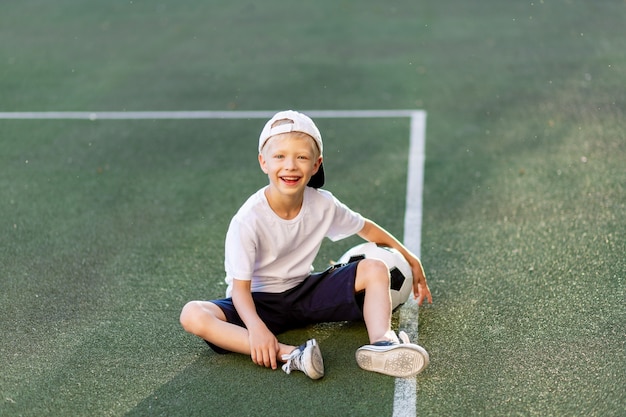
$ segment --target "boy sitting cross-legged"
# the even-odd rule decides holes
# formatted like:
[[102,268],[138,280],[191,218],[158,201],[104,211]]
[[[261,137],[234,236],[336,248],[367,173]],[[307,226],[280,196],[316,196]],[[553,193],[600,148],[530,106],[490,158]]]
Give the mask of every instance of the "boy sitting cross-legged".
[[402,331],[398,337],[391,327],[392,310],[389,272],[385,263],[375,259],[365,259],[343,265],[335,265],[320,273],[312,273],[312,264],[324,238],[338,240],[356,234],[366,240],[397,249],[411,265],[413,276],[413,293],[419,305],[424,299],[433,302],[420,260],[386,230],[347,207],[327,191],[321,189],[324,183],[322,138],[313,121],[304,114],[293,111],[284,111],[276,114],[265,126],[261,133],[258,146],[260,167],[268,176],[269,184],[252,195],[233,217],[226,236],[225,263],[228,298],[209,301],[191,301],[184,306],[180,316],[181,324],[185,330],[204,339],[217,353],[234,352],[250,355],[255,364],[275,369],[282,363],[284,371],[300,370],[314,380],[324,376],[323,359],[317,342],[312,338],[298,347],[279,342],[276,336],[285,331],[321,322],[364,320],[370,342],[357,350],[356,359],[361,368],[397,377],[408,377],[417,374],[427,366],[429,359],[427,352],[420,346],[411,343]]

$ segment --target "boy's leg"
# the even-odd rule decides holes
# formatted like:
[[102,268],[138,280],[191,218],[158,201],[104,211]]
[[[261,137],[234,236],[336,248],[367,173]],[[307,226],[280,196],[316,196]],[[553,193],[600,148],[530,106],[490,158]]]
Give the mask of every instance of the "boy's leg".
[[390,280],[389,271],[386,264],[380,260],[372,259],[364,259],[359,262],[356,273],[355,286],[355,292],[365,291],[365,296],[363,304],[363,316],[371,343],[379,341],[398,341],[396,334],[391,329],[392,304],[390,292]]
[[364,369],[396,377],[408,377],[413,376],[422,371],[429,364],[429,355],[422,347],[411,343],[406,333],[401,332],[402,343],[391,329],[392,304],[389,290],[390,280],[388,268],[383,262],[366,258],[359,263],[355,283],[355,292],[365,291],[365,297],[363,307],[363,314],[370,341],[370,345],[363,346],[356,351],[356,360],[360,367]]
[[[181,324],[186,331],[199,337],[225,350],[238,353],[250,355],[249,335],[248,330],[244,327],[234,324],[228,322],[225,313],[215,304],[208,301],[191,301],[185,305],[181,312],[180,319]],[[281,356],[289,354],[297,347],[279,343],[279,351],[277,354],[278,360],[283,361]]]
[[[230,351],[250,355],[249,334],[236,314],[230,319],[238,323],[230,323],[223,309],[214,303],[207,301],[193,301],[186,304],[181,313],[180,322],[186,331],[202,338],[214,347],[218,347],[225,351]],[[299,347],[279,343],[279,349],[277,353],[277,359],[282,362],[286,362],[282,369],[288,374],[295,369],[303,372],[312,379],[318,379],[324,377],[324,366],[320,350],[314,338]],[[223,302],[227,300],[218,300]]]

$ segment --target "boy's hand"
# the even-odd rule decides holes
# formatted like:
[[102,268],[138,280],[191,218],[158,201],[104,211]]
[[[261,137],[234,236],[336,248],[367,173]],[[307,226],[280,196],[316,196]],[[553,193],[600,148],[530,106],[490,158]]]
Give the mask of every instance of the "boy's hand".
[[245,324],[248,331],[248,335],[251,359],[255,364],[276,369],[278,365],[277,357],[279,350],[279,346],[278,341],[273,333],[272,333],[258,316],[250,290],[251,284],[250,280],[243,280],[233,279],[232,297],[234,305]]
[[416,299],[418,305],[421,306],[425,298],[432,305],[432,296],[429,288],[427,283],[423,268],[419,259],[415,258],[411,265],[413,276],[413,287],[414,299]]
[[275,336],[266,328],[258,328],[254,329],[249,329],[249,339],[251,358],[254,363],[261,366],[270,367],[276,370],[278,366],[277,357],[279,350],[279,346],[278,341]]

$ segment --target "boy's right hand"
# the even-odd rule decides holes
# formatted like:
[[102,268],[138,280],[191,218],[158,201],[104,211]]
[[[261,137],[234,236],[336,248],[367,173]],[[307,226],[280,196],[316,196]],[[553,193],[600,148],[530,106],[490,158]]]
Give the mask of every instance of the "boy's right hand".
[[279,350],[279,344],[277,338],[264,326],[260,326],[253,329],[248,329],[249,333],[249,339],[251,358],[254,363],[261,366],[270,367],[273,369],[277,369],[278,365],[277,357]]
[[233,279],[232,298],[234,304],[248,331],[249,343],[251,359],[255,364],[276,369],[278,368],[277,357],[279,350],[279,344],[274,334],[270,331],[257,314],[253,299],[251,293],[251,282],[248,280],[243,280]]

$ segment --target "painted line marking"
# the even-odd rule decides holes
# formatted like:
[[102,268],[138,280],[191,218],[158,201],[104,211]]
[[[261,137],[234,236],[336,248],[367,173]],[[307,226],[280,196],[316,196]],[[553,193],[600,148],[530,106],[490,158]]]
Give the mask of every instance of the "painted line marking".
[[[421,236],[423,195],[425,148],[426,112],[416,112],[411,115],[410,139],[408,163],[406,205],[403,240],[406,247],[419,257],[421,256]],[[417,384],[416,377],[410,378],[395,378],[393,417],[415,417],[417,413]],[[418,303],[410,296],[408,301],[400,308],[399,327],[407,333],[413,342],[417,342],[418,336]]]
[[[51,111],[49,112],[0,112],[0,119],[11,120],[43,120],[47,119],[58,120],[126,120],[161,119],[181,119],[185,120],[194,119],[270,119],[278,111],[114,111],[92,112],[66,111],[61,112]],[[313,118],[391,118],[398,117],[407,118],[424,111],[418,110],[310,110],[302,112]]]
[[[426,112],[422,110],[310,110],[302,112],[314,118],[410,118],[410,134],[404,231],[404,244],[420,258],[424,172]],[[138,120],[173,119],[186,120],[199,119],[270,119],[277,111],[141,111],[71,112],[0,112],[0,119],[9,120]],[[416,400],[417,378],[395,378],[393,417],[415,417],[417,411]],[[418,305],[411,297],[400,309],[400,328],[406,332],[413,341],[417,341],[418,333]]]

